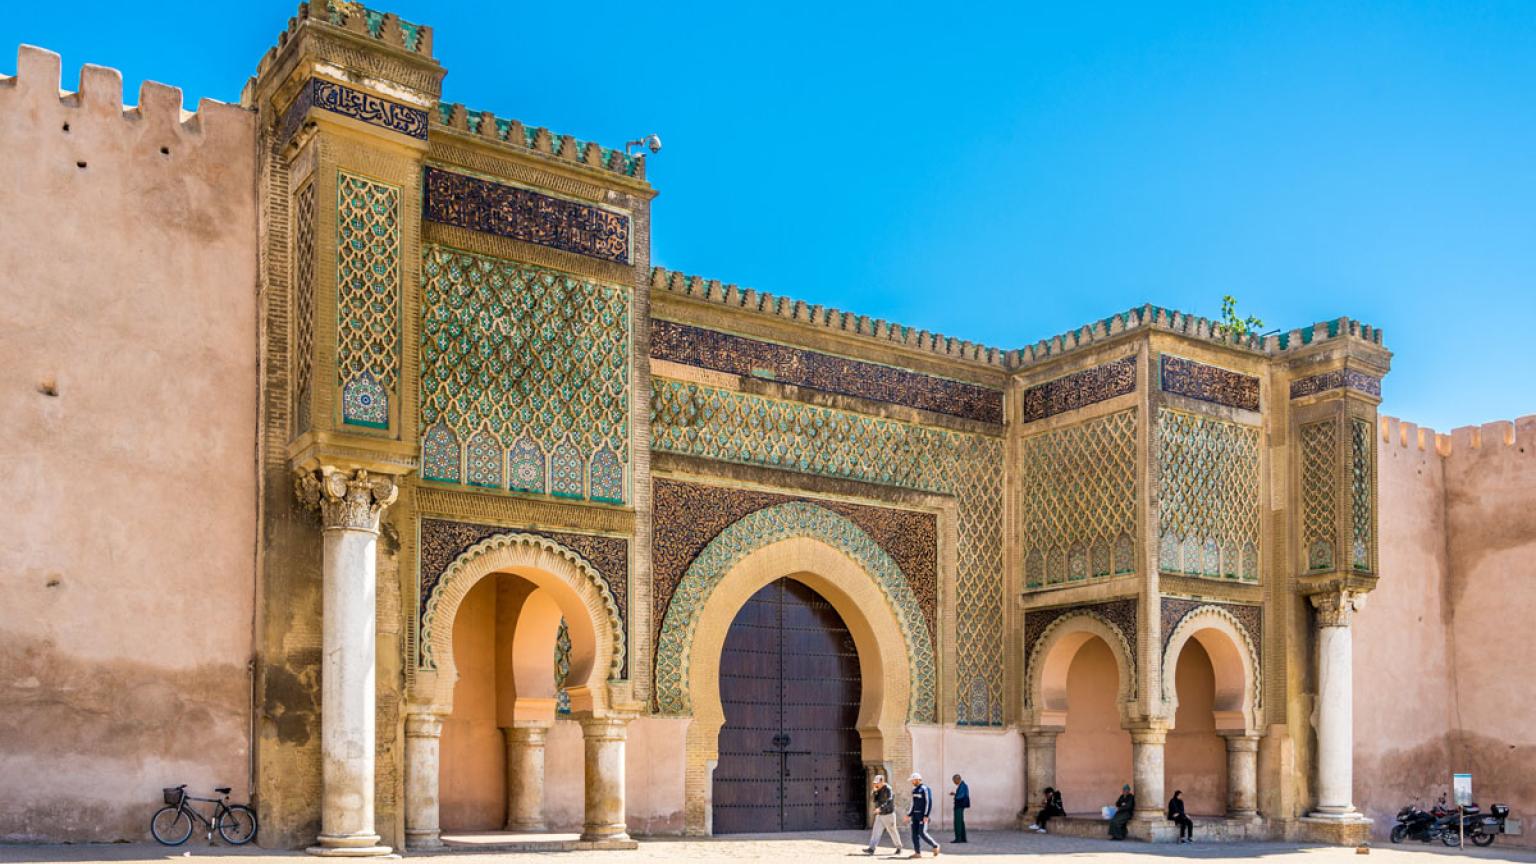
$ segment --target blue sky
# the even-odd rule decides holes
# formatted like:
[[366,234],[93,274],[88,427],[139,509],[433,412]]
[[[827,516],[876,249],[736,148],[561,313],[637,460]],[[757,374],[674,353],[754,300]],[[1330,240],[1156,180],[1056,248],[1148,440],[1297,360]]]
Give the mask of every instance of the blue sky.
[[[1536,16],[1528,2],[1414,2],[897,4],[893,3],[448,3],[408,0],[378,6],[434,27],[447,99],[610,145],[656,130],[666,142],[649,173],[658,190],[653,243],[656,264],[1004,347],[1015,347],[1144,302],[1214,316],[1224,293],[1277,328],[1345,314],[1385,328],[1395,367],[1384,386],[1384,411],[1440,429],[1536,412],[1536,39]],[[182,87],[188,97],[232,100],[297,3],[151,4],[14,4],[0,25],[5,43],[33,42],[63,54],[67,88],[85,61],[122,69],[130,95],[145,77]]]

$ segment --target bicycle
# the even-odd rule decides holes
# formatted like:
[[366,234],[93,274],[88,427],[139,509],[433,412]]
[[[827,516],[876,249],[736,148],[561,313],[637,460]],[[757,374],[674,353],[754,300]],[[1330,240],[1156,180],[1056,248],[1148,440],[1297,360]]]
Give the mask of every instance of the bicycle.
[[[215,789],[223,798],[199,798],[186,794],[186,783],[176,787],[163,788],[163,795],[166,806],[159,809],[151,819],[151,833],[158,842],[167,846],[177,846],[186,842],[192,834],[194,819],[206,826],[210,842],[214,831],[229,845],[243,845],[252,841],[257,833],[257,816],[253,809],[245,805],[228,803],[231,787],[219,787]],[[215,804],[212,820],[190,805],[190,800]]]

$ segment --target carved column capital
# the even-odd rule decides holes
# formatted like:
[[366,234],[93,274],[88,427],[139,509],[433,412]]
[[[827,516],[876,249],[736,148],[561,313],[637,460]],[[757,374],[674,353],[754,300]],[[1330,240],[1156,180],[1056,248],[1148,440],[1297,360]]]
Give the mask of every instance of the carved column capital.
[[1363,608],[1365,601],[1365,593],[1345,589],[1310,595],[1310,601],[1317,611],[1318,627],[1346,627],[1350,626],[1353,613]]
[[443,725],[443,718],[440,714],[425,712],[412,712],[406,714],[404,727],[406,738],[440,738]]
[[323,466],[316,470],[299,472],[295,480],[296,495],[304,505],[321,513],[323,529],[378,531],[380,514],[398,497],[398,486],[394,477],[388,475],[372,474],[365,470],[346,471],[329,466]]

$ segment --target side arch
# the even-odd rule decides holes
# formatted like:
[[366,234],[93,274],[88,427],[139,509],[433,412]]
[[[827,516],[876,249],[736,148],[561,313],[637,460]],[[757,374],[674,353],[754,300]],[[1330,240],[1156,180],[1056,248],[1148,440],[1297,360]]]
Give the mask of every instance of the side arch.
[[1115,659],[1118,677],[1117,699],[1122,721],[1130,717],[1136,698],[1134,650],[1119,628],[1092,611],[1081,610],[1068,613],[1051,622],[1040,636],[1026,662],[1026,712],[1032,726],[1064,727],[1067,709],[1067,676],[1072,660],[1083,645],[1095,637],[1108,645]]
[[[878,591],[869,598],[888,610],[901,634],[906,664],[911,672],[912,690],[903,715],[914,723],[936,721],[936,669],[934,645],[916,597],[898,565],[869,535],[841,514],[804,502],[787,502],[750,513],[721,531],[690,564],[668,605],[656,648],[656,698],[661,714],[688,715],[696,709],[692,671],[695,638],[706,606],[719,585],[744,559],[777,542],[798,538],[809,539],[842,555],[854,568],[831,565],[839,572],[858,573]],[[815,571],[791,556],[773,578]],[[861,618],[879,618],[877,608],[864,607],[854,611]]]
[[1174,670],[1181,652],[1189,640],[1196,639],[1209,656],[1215,675],[1215,707],[1217,732],[1256,733],[1259,729],[1262,705],[1261,666],[1253,640],[1244,625],[1230,612],[1218,606],[1208,604],[1193,609],[1180,619],[1167,639],[1162,662],[1163,676],[1160,695],[1166,716],[1174,717],[1178,702]]
[[482,578],[499,573],[516,574],[548,592],[567,621],[573,644],[567,687],[575,709],[600,711],[608,706],[607,683],[620,677],[626,648],[617,605],[602,576],[582,555],[547,537],[511,531],[486,538],[464,551],[451,563],[426,602],[420,625],[421,670],[436,670],[435,680],[429,684],[430,700],[436,713],[450,712],[457,675],[453,647],[453,622],[464,597]]

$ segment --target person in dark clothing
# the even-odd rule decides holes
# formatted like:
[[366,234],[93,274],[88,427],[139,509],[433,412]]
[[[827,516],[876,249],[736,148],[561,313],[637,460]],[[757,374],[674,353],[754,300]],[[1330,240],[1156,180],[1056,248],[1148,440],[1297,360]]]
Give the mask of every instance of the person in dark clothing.
[[1167,818],[1178,826],[1179,834],[1178,842],[1183,843],[1192,842],[1193,824],[1192,820],[1186,815],[1184,802],[1181,797],[1181,790],[1176,790],[1168,803],[1167,810]]
[[1047,823],[1052,818],[1065,815],[1064,808],[1060,791],[1048,786],[1044,791],[1044,799],[1042,807],[1038,812],[1034,824],[1029,826],[1029,830],[1039,833],[1047,833]]
[[954,843],[968,843],[964,818],[966,810],[971,806],[968,785],[958,773],[951,778],[957,787],[955,791],[950,793],[953,798],[954,822]]
[[1109,823],[1109,837],[1113,840],[1125,840],[1127,835],[1127,827],[1133,815],[1135,807],[1135,798],[1132,793],[1130,784],[1122,786],[1122,793],[1115,803],[1116,810]]
[[872,802],[874,806],[873,822],[870,840],[864,852],[873,855],[883,832],[891,837],[897,855],[903,851],[902,842],[894,811],[894,794],[882,775],[877,775],[873,780]]
[[940,855],[940,845],[930,836],[927,826],[933,809],[932,790],[923,783],[920,773],[914,772],[910,778],[913,787],[910,809],[906,819],[911,825],[914,851],[910,858],[920,858],[922,853],[922,843],[926,842],[932,847],[934,856]]

